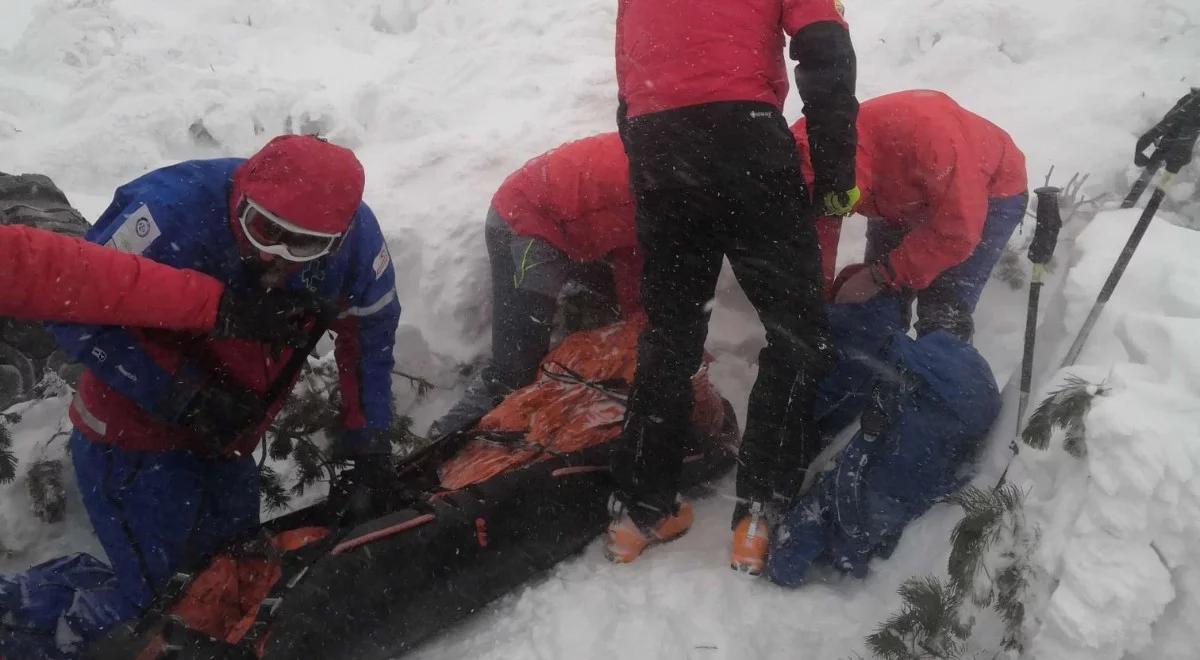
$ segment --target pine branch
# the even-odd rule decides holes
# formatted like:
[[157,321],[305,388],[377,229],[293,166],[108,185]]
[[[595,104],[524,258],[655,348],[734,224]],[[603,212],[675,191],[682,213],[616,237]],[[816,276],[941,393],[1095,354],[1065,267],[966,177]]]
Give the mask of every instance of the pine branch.
[[1067,450],[1074,455],[1081,455],[1084,450],[1084,418],[1090,408],[1093,398],[1107,393],[1107,389],[1101,385],[1095,385],[1083,379],[1069,375],[1064,386],[1052,393],[1042,401],[1031,416],[1022,436],[1023,441],[1031,447],[1042,450],[1047,449],[1054,428],[1066,428],[1072,448]]
[[297,480],[290,490],[293,495],[298,496],[303,495],[306,489],[316,484],[325,476],[324,466],[326,458],[320,448],[311,440],[307,438],[300,438],[295,445],[293,456],[296,462],[298,471]]
[[268,511],[273,511],[288,508],[291,498],[285,489],[279,476],[270,466],[260,465],[258,470],[261,498]]
[[64,519],[66,508],[66,493],[63,483],[62,469],[64,464],[58,460],[39,460],[30,467],[28,474],[27,488],[31,498],[33,514],[45,523],[58,523]]
[[1023,494],[1015,485],[1007,484],[996,490],[984,490],[973,487],[967,487],[947,498],[948,502],[958,505],[964,510],[964,517],[956,526],[951,535],[951,551],[947,567],[952,588],[959,593],[965,594],[970,593],[978,606],[986,606],[992,602],[992,593],[976,594],[974,586],[987,550],[998,541],[1003,530],[1005,521],[1022,515]]
[[1070,420],[1065,427],[1064,450],[1071,456],[1078,459],[1086,456],[1085,427],[1082,418]]
[[1029,588],[1029,571],[1027,563],[1017,561],[1008,566],[996,576],[996,600],[994,608],[1000,616],[1005,625],[1005,630],[1001,644],[1002,648],[1020,654],[1024,649],[1023,628],[1025,616],[1025,607],[1020,597],[1027,593]]
[[878,656],[886,660],[913,660],[929,658],[948,659],[959,658],[965,647],[963,641],[970,635],[970,628],[959,620],[960,597],[934,577],[908,579],[898,590],[904,602],[901,611],[891,617],[866,640],[868,647]]
[[17,459],[15,455],[11,450],[13,440],[10,429],[8,427],[8,418],[0,417],[0,484],[5,484],[14,480],[16,476],[17,463]]
[[885,624],[866,638],[867,645],[872,654],[884,660],[908,660],[913,657],[908,645],[905,641]]
[[269,444],[269,456],[274,460],[280,461],[288,459],[293,452],[294,444],[292,439],[289,435],[276,434]]
[[431,391],[438,387],[427,379],[419,376],[415,376],[402,371],[393,369],[391,374],[407,379],[411,387],[416,390],[418,400],[422,399]]

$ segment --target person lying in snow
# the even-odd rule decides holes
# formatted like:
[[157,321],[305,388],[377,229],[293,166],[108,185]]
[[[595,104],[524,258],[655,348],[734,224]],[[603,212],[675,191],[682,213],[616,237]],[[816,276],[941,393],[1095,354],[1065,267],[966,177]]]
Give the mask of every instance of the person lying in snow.
[[[909,292],[917,298],[917,332],[919,336],[943,328],[969,341],[975,331],[972,316],[983,289],[1010,236],[1024,217],[1028,197],[1024,156],[1005,131],[963,108],[940,91],[912,90],[877,97],[861,104],[858,121],[857,179],[862,196],[854,210],[868,218],[866,268],[858,270],[839,289],[836,302],[862,302],[886,290]],[[827,283],[832,281],[841,218],[822,218],[822,255]],[[804,118],[791,127],[799,143],[807,177],[811,177]]]
[[602,292],[602,297],[614,297],[624,318],[641,310],[639,285],[642,266],[635,235],[633,200],[629,188],[628,162],[617,133],[604,133],[565,144],[525,163],[504,181],[493,197],[484,227],[492,278],[493,323],[492,328],[493,358],[468,388],[464,397],[430,428],[432,437],[469,428],[513,391],[534,381],[540,362],[550,348],[559,295],[568,282],[575,281]]
[[[1000,395],[989,365],[969,342],[944,329],[932,330],[914,339],[908,335],[908,322],[901,310],[906,300],[901,292],[883,292],[862,303],[831,304],[828,310],[839,358],[832,372],[822,381],[814,413],[826,443],[860,419],[860,426],[843,446],[828,446],[806,475],[806,489],[790,509],[782,514],[768,554],[766,576],[783,586],[799,586],[811,579],[810,569],[819,563],[856,577],[866,576],[870,559],[890,557],[907,525],[969,480],[974,462],[1000,410]],[[846,272],[834,286],[834,291],[852,275]]]
[[[0,653],[21,657],[55,651],[70,654],[108,628],[141,612],[172,575],[258,524],[259,502],[257,465],[250,455],[285,396],[299,369],[286,373],[292,355],[262,343],[204,335],[92,325],[61,325],[54,328],[59,341],[86,369],[70,412],[75,429],[69,442],[77,480],[91,523],[112,564],[111,571],[86,554],[52,561],[17,577],[0,578]],[[389,253],[375,217],[361,199],[365,174],[352,152],[311,136],[280,136],[247,160],[233,158],[189,161],[154,171],[118,188],[111,204],[89,233],[87,239],[175,267],[195,267],[244,297],[275,289],[305,293],[320,312],[306,314],[297,330],[306,346],[331,323],[342,382],[343,435],[337,445],[338,456],[350,458],[364,493],[392,478],[390,447],[392,350],[400,310]],[[167,309],[184,303],[176,293],[157,302]]]

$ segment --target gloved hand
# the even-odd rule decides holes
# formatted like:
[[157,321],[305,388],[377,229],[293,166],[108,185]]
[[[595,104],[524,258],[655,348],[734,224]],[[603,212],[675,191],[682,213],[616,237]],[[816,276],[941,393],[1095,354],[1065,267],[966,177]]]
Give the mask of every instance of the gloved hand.
[[212,335],[216,337],[249,339],[281,347],[285,345],[299,347],[305,339],[303,329],[304,322],[322,311],[321,303],[309,292],[274,290],[248,292],[236,292],[227,288],[221,298]]
[[880,263],[858,264],[845,267],[834,284],[834,302],[855,304],[866,302],[883,291],[890,290],[894,288],[887,265]]
[[398,492],[397,485],[398,481],[392,455],[388,453],[370,453],[356,456],[351,459],[352,468],[341,474],[338,488],[346,499],[346,510],[357,519],[362,520],[378,516],[393,509],[392,502]]
[[[1134,159],[1135,164],[1140,167],[1145,167],[1155,158],[1161,156],[1163,163],[1170,172],[1177,172],[1191,160],[1195,144],[1200,133],[1200,89],[1193,89],[1190,93],[1181,98],[1162,120],[1138,139]],[[1156,148],[1151,155],[1144,152],[1153,144]]]
[[829,192],[824,194],[822,198],[824,210],[824,215],[831,216],[847,216],[851,214],[861,199],[861,191],[856,185],[848,190],[841,192]]
[[209,382],[195,391],[177,419],[177,423],[210,440],[216,446],[223,448],[264,419],[267,410],[259,395],[232,383],[213,383]]

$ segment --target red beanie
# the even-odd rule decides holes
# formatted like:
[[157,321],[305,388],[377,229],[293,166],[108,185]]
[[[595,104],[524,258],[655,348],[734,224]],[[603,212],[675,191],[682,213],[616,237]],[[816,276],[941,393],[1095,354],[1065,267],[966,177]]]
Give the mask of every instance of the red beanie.
[[276,215],[298,226],[312,231],[330,234],[340,234],[346,232],[362,199],[365,177],[362,165],[351,151],[313,136],[284,135],[275,138],[236,169],[233,179],[230,207],[233,212],[244,196]]

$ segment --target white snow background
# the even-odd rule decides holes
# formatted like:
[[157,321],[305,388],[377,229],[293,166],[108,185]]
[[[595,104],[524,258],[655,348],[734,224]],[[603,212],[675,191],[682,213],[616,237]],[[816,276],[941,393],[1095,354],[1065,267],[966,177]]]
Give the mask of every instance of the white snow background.
[[[404,312],[396,349],[399,367],[448,387],[461,386],[455,366],[487,354],[487,271],[481,231],[488,200],[505,176],[527,159],[568,140],[614,128],[613,0],[195,0],[5,0],[0,11],[0,170],[49,174],[90,219],[102,212],[115,186],[161,165],[188,158],[250,154],[277,132],[318,130],[356,151],[367,169],[367,197],[390,239]],[[1182,214],[1160,213],[1075,370],[1112,388],[1088,416],[1088,456],[1080,462],[1060,450],[1022,452],[1012,478],[1030,492],[1029,516],[1043,534],[1039,562],[1060,581],[1045,612],[1035,612],[1031,658],[1197,658],[1194,622],[1200,614],[1200,265],[1200,235],[1181,225],[1200,226],[1193,165],[1170,192]],[[1200,4],[1192,0],[849,0],[847,14],[858,53],[860,99],[905,88],[937,88],[1007,129],[1027,155],[1032,186],[1053,163],[1059,185],[1074,171],[1092,172],[1088,193],[1125,194],[1134,140],[1200,78]],[[610,566],[595,546],[413,655],[423,658],[841,658],[864,652],[862,638],[900,602],[894,590],[908,576],[943,572],[956,509],[941,505],[910,526],[893,558],[875,562],[867,580],[826,579],[792,592],[743,578],[726,569],[730,500],[719,495],[700,502],[696,527],[687,537],[628,567]],[[1055,368],[1136,219],[1137,211],[1108,212],[1064,229],[1055,274],[1043,295],[1037,389],[1056,386]],[[69,550],[100,552],[75,498],[66,524],[52,526],[30,519],[23,475],[0,491],[0,571],[15,571]],[[735,282],[722,279],[710,340],[716,382],[743,416],[762,332]],[[979,308],[977,342],[1003,386],[1019,366],[1026,294],[993,280]],[[62,423],[65,399],[20,408],[15,445],[22,464],[62,448],[44,443]],[[992,484],[1002,467],[1016,412],[1009,404],[984,459],[979,481]],[[458,392],[443,389],[411,410],[420,431],[452,403]],[[843,262],[862,252],[861,225],[843,239]],[[402,409],[413,399],[405,380],[396,381]],[[798,117],[800,101],[793,92],[787,115]]]

